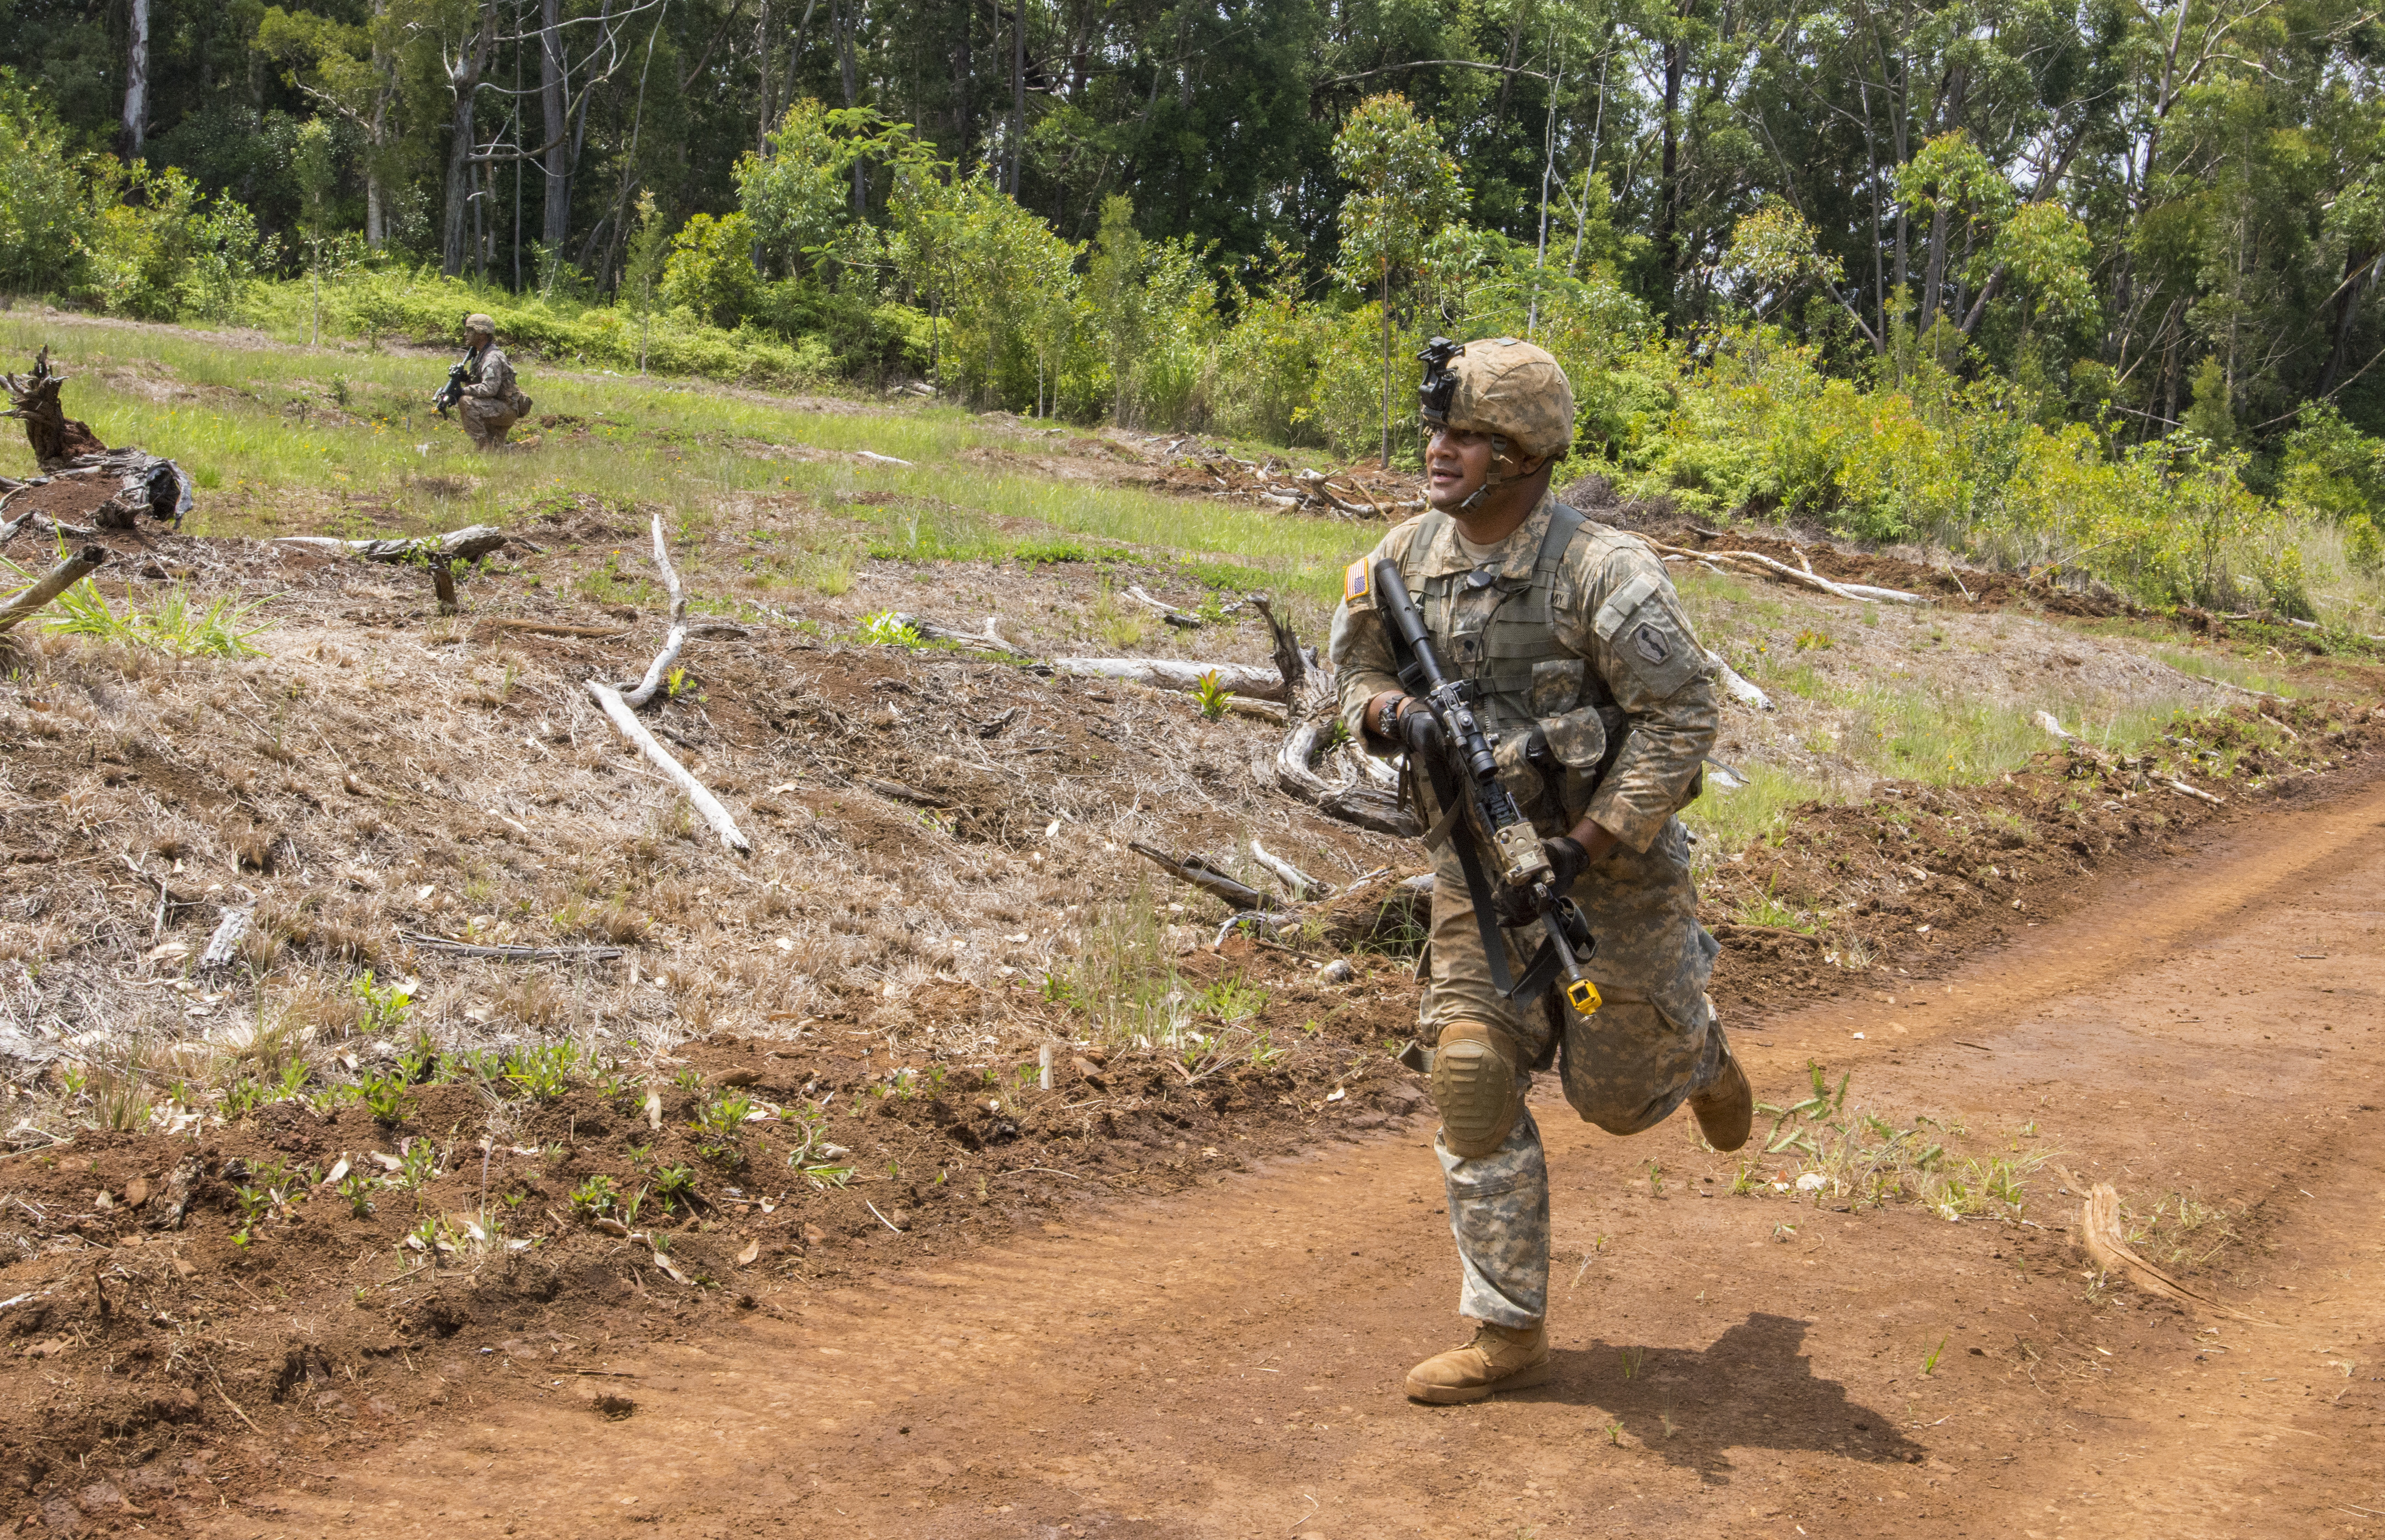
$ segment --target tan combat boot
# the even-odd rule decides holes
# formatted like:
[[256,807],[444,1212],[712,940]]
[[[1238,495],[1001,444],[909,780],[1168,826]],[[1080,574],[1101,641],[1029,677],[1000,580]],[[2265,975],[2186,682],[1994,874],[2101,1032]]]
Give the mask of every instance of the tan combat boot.
[[1726,1045],[1722,1065],[1715,1079],[1688,1100],[1705,1140],[1718,1151],[1734,1151],[1744,1145],[1750,1135],[1753,1113],[1752,1087],[1742,1068]]
[[1540,1385],[1551,1378],[1552,1369],[1544,1322],[1527,1328],[1508,1328],[1482,1321],[1469,1345],[1432,1356],[1408,1372],[1405,1391],[1411,1399],[1430,1404],[1456,1404],[1481,1401],[1495,1393]]

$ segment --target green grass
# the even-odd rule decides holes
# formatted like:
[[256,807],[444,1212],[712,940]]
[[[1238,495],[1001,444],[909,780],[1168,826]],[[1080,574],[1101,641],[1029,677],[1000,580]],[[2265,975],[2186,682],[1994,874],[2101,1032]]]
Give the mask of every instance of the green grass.
[[1680,814],[1704,845],[1720,856],[1742,850],[1783,826],[1787,812],[1806,801],[1833,800],[1824,784],[1770,765],[1749,763],[1736,767],[1748,785],[1727,792],[1718,790],[1710,775],[1705,792]]
[[[857,523],[860,546],[880,559],[1074,561],[1136,551],[1191,563],[1194,576],[1228,587],[1271,587],[1323,602],[1337,597],[1340,571],[1380,533],[1374,528],[1115,487],[1079,486],[986,468],[960,458],[966,450],[1017,441],[948,406],[807,410],[761,392],[701,383],[559,372],[529,363],[521,378],[539,412],[580,418],[587,435],[558,428],[530,452],[481,456],[427,403],[445,370],[434,354],[258,345],[161,328],[94,325],[69,317],[0,318],[0,354],[19,359],[50,343],[71,376],[67,404],[109,443],[134,443],[183,463],[201,491],[188,528],[201,534],[383,533],[502,521],[506,511],[536,499],[583,492],[668,509],[683,534],[710,529],[728,497],[791,492]],[[850,557],[830,546],[805,576],[822,592],[850,582]],[[887,454],[910,466],[787,457],[786,450]],[[30,474],[31,455],[21,441],[0,443],[0,473]]]
[[2244,689],[2291,698],[2304,692],[2292,677],[2282,669],[2269,667],[2255,660],[2207,648],[2183,648],[2173,645],[2158,645],[2153,650],[2163,662],[2189,677],[2216,681]]

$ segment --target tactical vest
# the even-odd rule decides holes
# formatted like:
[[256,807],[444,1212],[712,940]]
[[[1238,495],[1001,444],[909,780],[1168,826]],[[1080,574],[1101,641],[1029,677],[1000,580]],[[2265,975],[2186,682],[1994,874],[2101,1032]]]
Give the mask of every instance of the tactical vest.
[[1623,715],[1595,668],[1559,642],[1552,609],[1555,579],[1571,541],[1585,521],[1578,511],[1557,503],[1529,577],[1510,579],[1494,564],[1421,578],[1412,575],[1451,520],[1438,509],[1422,518],[1401,560],[1403,577],[1417,599],[1443,665],[1475,686],[1479,716],[1492,739],[1503,780],[1543,834],[1561,834],[1580,818],[1620,744]]

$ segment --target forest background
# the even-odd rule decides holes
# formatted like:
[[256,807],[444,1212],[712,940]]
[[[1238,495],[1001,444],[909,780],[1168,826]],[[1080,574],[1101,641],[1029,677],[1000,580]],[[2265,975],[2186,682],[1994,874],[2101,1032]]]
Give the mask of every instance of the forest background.
[[140,318],[243,322],[308,342],[452,342],[468,309],[491,310],[509,345],[559,363],[799,385],[925,390],[968,406],[1405,460],[1414,458],[1411,356],[1429,336],[1529,335],[1562,358],[1579,392],[1576,465],[1702,515],[1794,519],[2005,564],[2053,564],[2152,602],[2314,620],[2345,646],[2377,630],[2385,546],[2385,327],[2373,298],[2385,248],[2379,13],[2346,0],[1964,0],[1936,5],[1819,0],[0,0],[0,290]]

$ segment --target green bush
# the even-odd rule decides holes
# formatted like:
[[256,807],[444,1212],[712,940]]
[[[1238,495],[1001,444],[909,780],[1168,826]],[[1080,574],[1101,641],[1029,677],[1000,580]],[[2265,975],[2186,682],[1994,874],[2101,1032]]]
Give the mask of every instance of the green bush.
[[41,99],[19,85],[13,70],[0,67],[0,292],[56,292],[72,287],[81,262],[81,232],[86,215],[83,179],[62,130]]
[[693,215],[672,239],[661,285],[663,299],[669,305],[684,308],[715,326],[730,329],[754,312],[763,284],[752,260],[756,236],[744,213],[739,212],[719,217],[706,214]]

